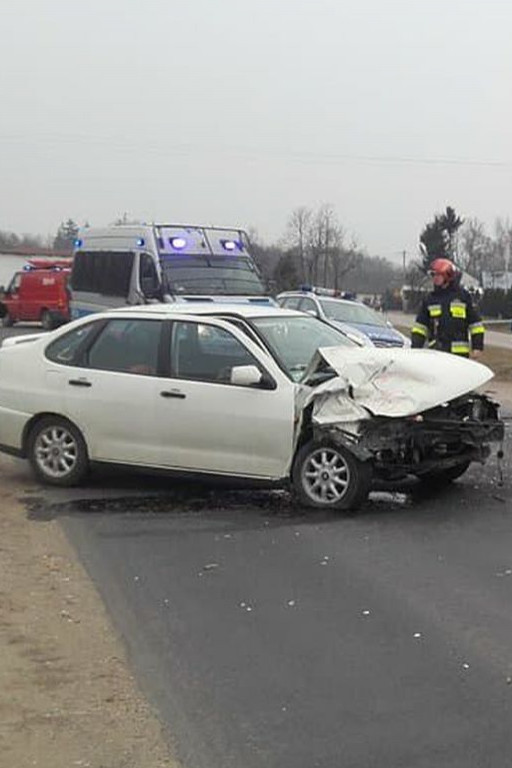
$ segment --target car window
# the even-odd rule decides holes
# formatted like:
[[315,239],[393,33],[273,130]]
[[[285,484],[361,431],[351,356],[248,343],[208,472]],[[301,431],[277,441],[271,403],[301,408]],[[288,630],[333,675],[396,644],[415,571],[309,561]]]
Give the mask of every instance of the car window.
[[300,316],[281,316],[254,318],[253,322],[269,348],[282,367],[293,381],[300,381],[312,358],[318,348],[335,346],[352,347],[357,346],[341,333],[318,319],[307,315]]
[[300,305],[300,311],[314,313],[315,317],[319,315],[318,308],[316,304],[312,299],[308,298],[302,298]]
[[293,309],[297,310],[302,297],[288,297],[280,301],[280,305],[288,309]]
[[320,303],[327,318],[333,320],[349,323],[373,325],[386,326],[386,323],[383,317],[370,308],[362,304],[354,302],[344,302],[327,299],[322,299]]
[[108,322],[103,329],[88,351],[86,358],[87,367],[103,370],[144,375],[157,375],[160,338],[162,324],[160,320],[130,319],[116,319]]
[[21,273],[16,273],[11,281],[10,285],[8,287],[8,292],[14,293],[18,291],[20,287],[21,283],[22,275]]
[[178,378],[206,381],[221,383],[230,383],[231,370],[234,366],[249,365],[255,365],[261,369],[258,362],[239,340],[234,337],[230,332],[212,325],[179,321],[173,324],[171,338],[171,376]]
[[45,356],[50,360],[54,362],[66,365],[76,365],[78,356],[83,347],[97,330],[99,326],[99,322],[91,322],[61,336],[50,344],[48,346],[45,351]]

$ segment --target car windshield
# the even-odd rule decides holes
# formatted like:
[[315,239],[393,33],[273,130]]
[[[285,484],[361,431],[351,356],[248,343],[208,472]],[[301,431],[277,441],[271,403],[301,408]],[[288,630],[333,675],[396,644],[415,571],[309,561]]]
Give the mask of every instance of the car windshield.
[[252,322],[264,339],[269,347],[293,381],[301,380],[314,354],[319,347],[343,346],[352,348],[357,346],[340,332],[311,316],[287,316],[282,317],[274,316],[270,317],[254,318]]
[[320,303],[326,317],[331,320],[348,323],[371,325],[386,326],[386,322],[380,315],[370,308],[358,303],[335,301],[337,300],[322,299]]
[[243,259],[231,260],[220,260],[216,263],[199,256],[191,258],[187,257],[185,263],[178,262],[176,258],[161,261],[166,289],[172,294],[229,295],[245,295],[262,296],[266,294],[265,287],[257,272],[250,267],[247,261]]

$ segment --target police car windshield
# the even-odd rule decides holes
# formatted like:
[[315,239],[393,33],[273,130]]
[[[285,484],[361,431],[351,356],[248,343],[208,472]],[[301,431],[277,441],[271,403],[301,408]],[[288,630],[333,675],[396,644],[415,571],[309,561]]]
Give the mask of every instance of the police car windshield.
[[386,326],[386,323],[380,315],[370,308],[355,302],[343,301],[339,301],[331,299],[321,299],[320,304],[327,318],[331,320],[348,323],[369,325]]
[[219,263],[218,265],[208,264],[202,259],[196,259],[192,260],[187,258],[187,263],[163,261],[162,268],[166,290],[172,294],[229,295],[245,295],[262,296],[267,294],[265,287],[258,274],[239,260],[234,264]]
[[267,345],[278,360],[291,379],[297,382],[301,380],[314,354],[319,347],[330,347],[335,346],[356,347],[356,345],[340,332],[314,317],[306,315],[302,316],[282,316],[252,318],[252,323],[263,337]]

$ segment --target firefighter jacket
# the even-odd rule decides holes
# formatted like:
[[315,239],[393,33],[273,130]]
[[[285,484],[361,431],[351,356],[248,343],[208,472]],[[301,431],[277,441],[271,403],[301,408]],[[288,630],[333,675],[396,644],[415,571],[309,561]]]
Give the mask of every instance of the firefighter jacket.
[[467,291],[459,286],[449,286],[445,288],[435,288],[423,301],[415,322],[411,330],[411,340],[413,348],[422,348],[426,341],[429,348],[453,353],[462,356],[469,357],[470,349],[483,350],[484,328],[479,314],[473,303],[471,296]]

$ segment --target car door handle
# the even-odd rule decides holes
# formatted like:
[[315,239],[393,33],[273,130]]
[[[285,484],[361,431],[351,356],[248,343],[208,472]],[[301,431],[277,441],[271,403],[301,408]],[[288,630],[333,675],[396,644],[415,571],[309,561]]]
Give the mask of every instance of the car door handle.
[[85,379],[72,379],[68,381],[69,384],[75,386],[87,387],[91,387],[92,386],[91,382],[90,382]]
[[186,395],[178,390],[172,390],[168,391],[163,391],[159,394],[165,398],[170,398],[185,399]]

